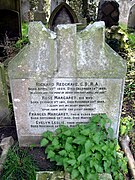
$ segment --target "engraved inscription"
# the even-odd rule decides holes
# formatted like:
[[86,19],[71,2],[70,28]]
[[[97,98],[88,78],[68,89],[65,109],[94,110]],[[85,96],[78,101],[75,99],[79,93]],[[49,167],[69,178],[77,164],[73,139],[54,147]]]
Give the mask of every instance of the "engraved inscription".
[[101,114],[105,112],[104,104],[106,103],[106,94],[108,90],[106,85],[102,80],[96,79],[85,79],[81,78],[77,79],[73,78],[72,79],[68,78],[58,78],[56,79],[50,79],[50,82],[38,82],[32,87],[28,87],[29,97],[30,97],[28,105],[28,118],[30,123],[30,127],[31,131],[39,128],[43,128],[43,131],[47,130],[55,130],[60,124],[64,124],[72,127],[79,123],[87,123],[89,118],[93,115],[99,113]]

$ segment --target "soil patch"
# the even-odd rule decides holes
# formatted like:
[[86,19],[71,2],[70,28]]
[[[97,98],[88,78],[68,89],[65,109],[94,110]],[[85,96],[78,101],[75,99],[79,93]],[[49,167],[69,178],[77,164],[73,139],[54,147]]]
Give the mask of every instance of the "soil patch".
[[47,155],[45,153],[45,149],[40,147],[36,147],[32,148],[23,148],[27,150],[28,154],[30,154],[32,157],[37,166],[40,171],[48,171],[55,170],[53,171],[58,170],[62,170],[64,169],[60,166],[57,166],[55,162],[51,162],[48,158],[47,160]]

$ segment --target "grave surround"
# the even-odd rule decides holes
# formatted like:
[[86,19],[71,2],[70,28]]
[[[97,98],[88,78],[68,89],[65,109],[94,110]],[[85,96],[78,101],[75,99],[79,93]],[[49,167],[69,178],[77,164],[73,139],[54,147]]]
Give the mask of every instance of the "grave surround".
[[43,132],[49,130],[53,131],[58,128],[61,123],[73,128],[74,125],[88,122],[90,116],[101,113],[106,113],[112,120],[112,128],[114,129],[115,137],[118,137],[119,127],[119,122],[121,111],[124,85],[124,81],[126,73],[126,62],[105,43],[105,27],[104,22],[96,22],[92,25],[88,25],[83,31],[77,32],[75,24],[59,25],[58,24],[56,33],[45,28],[41,22],[32,22],[29,26],[29,35],[30,45],[25,46],[22,50],[12,61],[9,65],[8,74],[9,74],[14,110],[19,142],[20,146],[28,146],[32,144],[38,145]]

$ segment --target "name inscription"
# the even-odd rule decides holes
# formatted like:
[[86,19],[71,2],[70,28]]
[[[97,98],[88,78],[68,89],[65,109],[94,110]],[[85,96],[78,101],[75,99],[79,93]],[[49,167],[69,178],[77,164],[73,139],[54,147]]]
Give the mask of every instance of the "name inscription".
[[34,132],[39,129],[44,132],[46,130],[54,130],[59,127],[60,124],[64,124],[72,127],[79,123],[79,124],[88,122],[89,118],[93,115],[101,113],[106,113],[106,108],[108,90],[109,86],[108,85],[108,81],[104,81],[99,79],[88,79],[78,78],[80,79],[72,78],[58,78],[54,79],[47,80],[44,82],[38,82],[33,85],[32,83],[31,87],[28,87],[29,96],[30,98],[28,102],[28,117],[30,124],[30,131]]

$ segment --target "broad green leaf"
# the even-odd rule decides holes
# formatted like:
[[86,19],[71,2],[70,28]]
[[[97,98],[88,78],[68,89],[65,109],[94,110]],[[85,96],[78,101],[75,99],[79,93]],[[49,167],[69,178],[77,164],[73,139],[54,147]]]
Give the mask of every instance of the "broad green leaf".
[[65,150],[61,150],[60,152],[59,150],[59,154],[62,156],[67,156],[67,152]]
[[99,144],[100,140],[100,133],[97,132],[93,137],[92,137],[94,142],[97,144]]
[[43,138],[40,143],[41,147],[46,146],[47,145],[49,141],[45,138]]
[[101,127],[103,127],[101,128],[105,127],[106,123],[106,120],[102,118],[101,118],[100,122],[99,122]]
[[54,146],[58,146],[59,144],[59,142],[57,138],[55,137],[52,142],[53,147]]
[[67,143],[72,144],[73,140],[73,138],[71,137],[67,137],[66,141]]
[[69,152],[71,153],[68,153],[68,156],[73,159],[75,158],[75,154],[73,152]]
[[69,152],[71,152],[73,149],[72,145],[68,143],[66,143],[65,146],[65,150]]
[[90,152],[92,147],[93,147],[94,144],[89,140],[87,140],[85,144],[85,151],[86,153]]
[[79,170],[75,169],[73,169],[73,171],[71,173],[71,179],[73,179],[73,180],[77,178],[79,175]]
[[51,149],[48,153],[48,156],[47,157],[51,159],[54,158],[55,154]]
[[103,168],[97,164],[94,165],[94,166],[96,170],[97,173],[103,173]]
[[78,162],[82,162],[85,161],[86,156],[85,152],[84,154],[82,154],[78,157],[77,161],[78,159]]
[[49,131],[43,133],[43,137],[44,137],[51,141],[53,140],[53,133]]
[[102,150],[104,150],[106,152],[108,148],[107,144],[106,146],[105,144],[102,148]]
[[109,127],[107,130],[111,139],[112,137],[113,139],[114,133],[113,129]]
[[85,167],[83,166],[79,166],[78,168],[79,172],[82,174],[83,178],[85,174]]
[[110,168],[109,168],[111,164],[111,162],[109,161],[106,162],[105,161],[103,165],[106,173],[107,172],[108,172]]
[[100,120],[100,116],[99,115],[96,115],[92,116],[90,120],[91,122],[98,123]]
[[98,175],[96,174],[88,174],[87,176],[87,180],[99,180],[98,177]]
[[80,144],[84,144],[86,140],[86,137],[82,135],[81,137],[81,135],[77,137],[73,140],[73,143]]
[[86,128],[88,129],[85,129],[80,132],[81,134],[86,136],[90,134],[90,129]]
[[70,166],[74,166],[76,162],[76,160],[74,159],[70,159],[72,160],[69,160],[66,162],[72,165]]
[[69,159],[65,157],[64,159],[63,157],[63,164],[65,171],[69,165],[67,162]]
[[67,131],[63,132],[64,135],[69,136],[71,135],[71,130],[69,128]]

